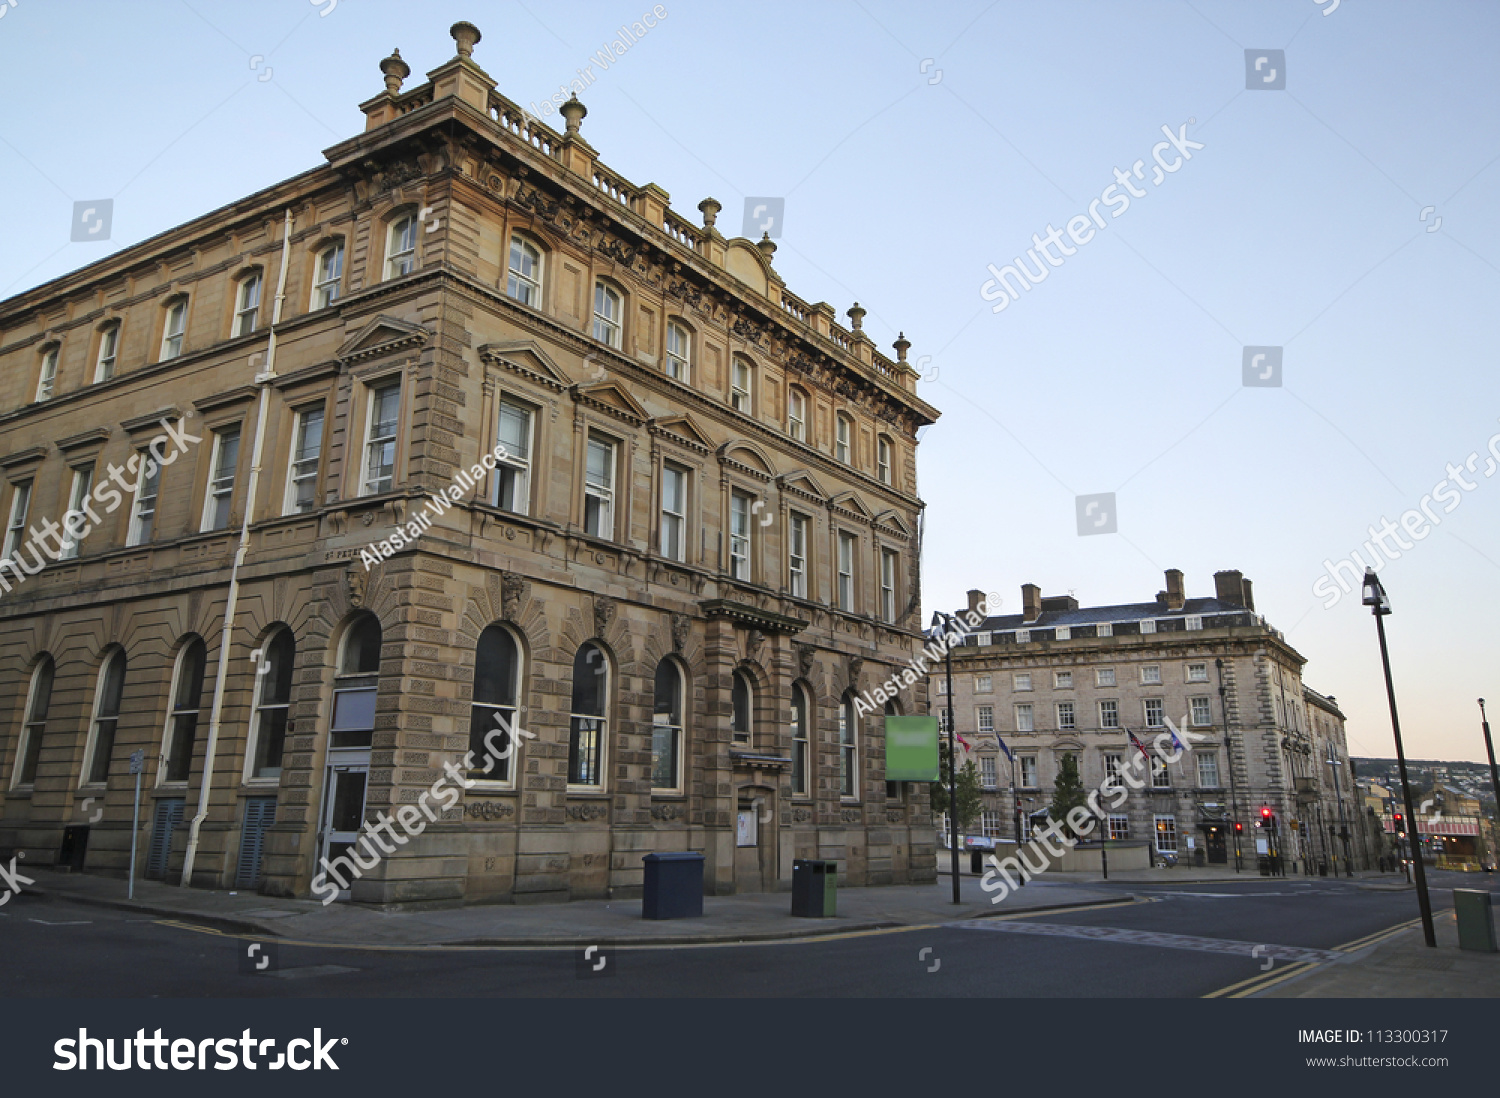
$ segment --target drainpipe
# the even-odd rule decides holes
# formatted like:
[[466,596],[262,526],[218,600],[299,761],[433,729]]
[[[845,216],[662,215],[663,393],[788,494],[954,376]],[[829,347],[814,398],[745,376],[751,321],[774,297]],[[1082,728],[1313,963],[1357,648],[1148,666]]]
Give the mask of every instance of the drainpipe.
[[180,885],[186,887],[190,883],[202,824],[207,814],[215,761],[229,657],[229,651],[235,619],[239,582],[239,572],[248,551],[251,517],[255,501],[265,440],[271,384],[275,377],[276,327],[281,318],[289,260],[290,238],[293,222],[292,213],[289,207],[285,212],[283,242],[276,292],[267,345],[265,370],[253,379],[259,384],[256,430],[252,452],[252,460],[238,544],[232,564],[220,644],[209,730],[197,811],[191,822]]

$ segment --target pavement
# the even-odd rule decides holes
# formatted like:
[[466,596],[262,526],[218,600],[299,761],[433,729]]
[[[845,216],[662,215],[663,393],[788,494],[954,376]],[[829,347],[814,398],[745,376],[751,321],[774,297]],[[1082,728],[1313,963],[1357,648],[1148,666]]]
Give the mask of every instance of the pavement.
[[230,933],[322,945],[572,947],[591,942],[662,945],[767,941],[924,925],[994,916],[1062,910],[1130,902],[1130,895],[1077,883],[1034,881],[993,905],[975,878],[960,879],[962,903],[954,905],[948,877],[933,884],[838,889],[834,918],[792,917],[790,892],[705,897],[702,918],[643,920],[640,899],[533,905],[475,905],[451,908],[385,911],[360,905],[267,897],[256,893],[178,887],[155,881],[136,881],[134,901],[126,898],[126,881],[115,878],[38,868],[26,893],[55,900],[107,907],[216,928]]
[[1348,963],[1320,966],[1260,992],[1258,998],[1492,998],[1500,996],[1500,954],[1459,949],[1455,916],[1451,910],[1434,912],[1436,948],[1426,946],[1420,924],[1412,926],[1375,945],[1367,954]]

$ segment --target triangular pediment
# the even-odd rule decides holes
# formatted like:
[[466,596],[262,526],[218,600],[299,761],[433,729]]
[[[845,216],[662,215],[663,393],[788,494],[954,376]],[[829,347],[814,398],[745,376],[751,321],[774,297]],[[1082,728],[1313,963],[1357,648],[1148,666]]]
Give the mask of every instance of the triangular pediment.
[[705,453],[713,450],[715,445],[708,435],[687,415],[658,418],[650,424],[653,431],[670,435]]
[[800,469],[783,475],[780,479],[780,483],[783,488],[797,493],[816,498],[819,502],[827,500],[827,493],[814,476],[807,469]]
[[604,381],[591,385],[579,385],[574,387],[574,399],[602,410],[635,421],[638,425],[647,421],[651,418],[647,410],[616,382]]
[[836,497],[831,501],[834,507],[838,508],[867,520],[872,517],[871,513],[854,492],[845,492]]
[[897,532],[904,538],[909,539],[912,535],[911,529],[901,517],[899,513],[893,509],[889,509],[876,516],[875,522],[885,528]]
[[484,344],[477,349],[481,359],[504,367],[557,388],[567,388],[573,384],[573,379],[564,372],[539,344],[531,340],[509,340]]
[[363,359],[422,345],[432,333],[421,325],[385,315],[380,315],[368,322],[342,344],[337,355],[339,359],[347,361]]

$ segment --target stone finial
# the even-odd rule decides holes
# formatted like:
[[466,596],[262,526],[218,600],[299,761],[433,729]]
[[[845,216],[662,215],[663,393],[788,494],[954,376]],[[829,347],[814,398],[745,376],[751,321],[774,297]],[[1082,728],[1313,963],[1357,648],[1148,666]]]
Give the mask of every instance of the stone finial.
[[582,119],[587,116],[587,109],[577,98],[575,93],[558,109],[565,119],[566,134],[579,134]]
[[760,241],[755,244],[757,248],[768,263],[772,261],[774,254],[777,249],[777,245],[772,241],[767,231]]
[[867,311],[862,308],[856,301],[853,306],[846,313],[850,320],[852,329],[856,332],[862,330],[862,323]]
[[449,32],[456,42],[458,56],[469,59],[472,55],[473,48],[481,39],[481,32],[472,24],[461,20],[452,25]]
[[393,49],[392,55],[380,61],[380,68],[383,74],[387,92],[393,95],[399,92],[403,81],[410,73],[410,67],[400,58],[399,49]]
[[907,341],[904,336],[904,332],[898,333],[898,340],[892,344],[897,353],[898,359],[898,363],[905,363],[907,360],[907,353],[911,345],[910,341]]
[[709,196],[699,203],[697,208],[702,212],[704,228],[711,228],[715,226],[718,213],[723,209],[722,204],[713,198]]

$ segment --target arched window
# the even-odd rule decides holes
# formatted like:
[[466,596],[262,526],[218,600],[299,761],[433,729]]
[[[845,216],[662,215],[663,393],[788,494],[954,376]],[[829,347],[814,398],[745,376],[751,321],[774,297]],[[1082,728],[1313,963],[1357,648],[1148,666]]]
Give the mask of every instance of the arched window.
[[[886,781],[886,802],[899,803],[903,802],[904,783],[899,781]],[[888,699],[884,704],[884,712],[887,717],[896,717],[901,715],[900,707],[895,699]]]
[[810,709],[805,688],[800,684],[794,684],[792,694],[791,730],[792,752],[792,791],[795,796],[807,795],[810,769],[809,749]]
[[836,418],[835,458],[843,464],[852,464],[852,444],[853,424],[851,418],[840,412]]
[[652,734],[652,788],[659,790],[677,790],[683,788],[680,769],[683,737],[684,677],[681,668],[674,660],[667,658],[659,662],[655,677]]
[[840,778],[840,795],[845,798],[856,798],[858,794],[857,744],[858,717],[853,690],[846,693],[839,707],[839,725],[838,730]]
[[666,374],[686,384],[691,384],[692,342],[692,332],[680,321],[672,320],[668,322],[666,335],[667,339],[665,369]]
[[794,387],[788,390],[787,419],[787,428],[789,436],[796,441],[807,442],[806,415],[806,398],[802,391]]
[[476,649],[469,741],[473,764],[468,775],[474,779],[502,782],[511,780],[513,756],[518,745],[518,696],[521,679],[521,656],[519,646],[510,631],[501,625],[491,625],[481,633]]
[[55,665],[51,655],[44,655],[33,672],[17,756],[18,761],[12,786],[31,785],[35,779],[40,750],[45,728],[54,678]]
[[510,242],[507,285],[507,295],[525,305],[539,308],[541,304],[542,278],[543,270],[541,253],[539,249],[519,235],[512,235]]
[[310,309],[316,310],[328,307],[335,303],[340,296],[344,257],[344,242],[339,240],[323,248],[316,260]]
[[257,327],[261,297],[262,275],[258,269],[239,279],[236,292],[235,310],[231,336],[238,337],[252,333]]
[[730,388],[730,405],[736,410],[747,414],[751,414],[753,398],[753,369],[750,361],[737,355],[731,363]]
[[281,775],[285,742],[288,724],[295,645],[291,629],[281,628],[264,645],[256,662],[257,678],[252,740],[249,753],[251,764],[248,777],[254,779],[275,779]]
[[193,752],[200,715],[206,663],[206,646],[200,638],[195,637],[180,649],[174,673],[170,707],[162,752],[165,762],[162,780],[169,782],[186,782],[190,775]]
[[101,669],[96,692],[94,712],[86,754],[84,780],[89,783],[105,783],[107,779],[121,707],[126,661],[123,649],[115,648]]
[[754,693],[752,684],[748,675],[741,671],[736,671],[733,676],[732,691],[732,738],[735,743],[750,744],[752,740],[754,703]]
[[358,618],[349,628],[345,636],[335,684],[329,747],[334,748],[366,748],[371,746],[374,727],[382,632],[378,619],[371,613]]
[[574,660],[570,722],[568,781],[571,785],[601,787],[604,748],[607,730],[607,711],[610,670],[607,657],[599,645],[589,642],[580,647]]
[[893,485],[892,450],[892,445],[887,437],[881,436],[877,442],[877,475],[881,483],[888,485]]
[[417,219],[408,213],[394,220],[389,227],[386,253],[385,276],[387,280],[409,274],[416,266]]
[[622,346],[622,327],[623,307],[620,293],[601,280],[596,282],[594,300],[594,315],[593,332],[594,338],[616,349]]

